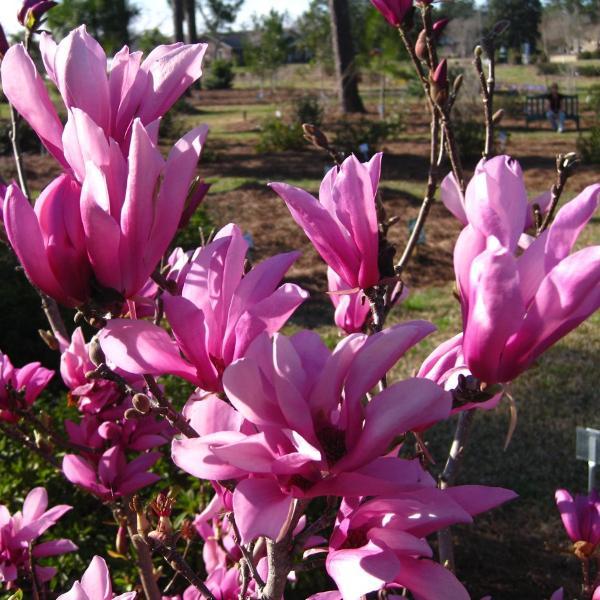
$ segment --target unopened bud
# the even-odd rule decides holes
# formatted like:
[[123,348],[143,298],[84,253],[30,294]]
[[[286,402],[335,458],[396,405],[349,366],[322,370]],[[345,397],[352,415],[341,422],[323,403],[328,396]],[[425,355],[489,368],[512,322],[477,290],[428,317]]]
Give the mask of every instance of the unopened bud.
[[446,59],[442,59],[430,79],[432,98],[437,105],[442,106],[446,103],[448,96],[447,64]]
[[578,541],[573,544],[573,551],[577,558],[584,561],[589,559],[592,555],[596,547],[595,545],[587,541]]
[[148,415],[151,411],[151,402],[149,397],[142,393],[138,393],[133,396],[132,401],[133,406],[135,410],[139,413],[143,415]]
[[500,109],[496,111],[492,117],[492,122],[494,125],[498,125],[502,120],[504,116],[504,109]]
[[481,58],[483,54],[483,50],[482,46],[478,45],[477,45],[474,50],[474,56],[477,58]]
[[127,420],[134,420],[139,418],[142,416],[140,412],[133,408],[128,408],[124,413],[124,418]]
[[52,332],[48,330],[38,329],[38,333],[46,345],[52,350],[59,350],[59,345],[58,341]]
[[105,356],[102,350],[97,336],[94,336],[90,342],[88,348],[88,354],[90,359],[93,364],[97,367],[105,363]]
[[302,127],[305,139],[310,142],[317,147],[325,149],[329,149],[329,142],[327,137],[317,126],[307,123],[303,123]]
[[122,522],[118,528],[115,543],[115,548],[117,552],[121,555],[126,555],[128,550],[128,538],[126,526]]
[[462,73],[461,73],[454,79],[452,93],[456,96],[461,88],[464,80],[464,77]]
[[96,329],[101,329],[106,325],[106,321],[103,317],[93,316],[88,319],[88,324]]

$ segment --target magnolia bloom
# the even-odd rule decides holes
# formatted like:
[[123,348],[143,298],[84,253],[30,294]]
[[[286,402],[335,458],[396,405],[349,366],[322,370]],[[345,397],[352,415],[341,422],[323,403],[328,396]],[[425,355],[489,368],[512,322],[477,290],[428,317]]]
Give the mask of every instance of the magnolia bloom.
[[466,201],[466,214],[470,224],[459,235],[454,252],[454,263],[463,316],[463,352],[466,364],[474,376],[488,384],[509,382],[529,367],[544,351],[586,319],[600,306],[600,246],[590,246],[570,254],[578,235],[597,209],[600,193],[600,184],[590,186],[559,210],[552,224],[518,256],[518,241],[524,229],[528,205],[521,169],[517,162],[505,156],[498,156],[484,163],[469,185]]
[[11,410],[15,403],[23,408],[31,406],[53,376],[55,372],[45,368],[38,362],[30,363],[20,368],[14,368],[8,356],[0,353],[0,420],[9,421],[15,421],[19,418]]
[[151,452],[143,454],[127,463],[125,455],[121,447],[115,446],[105,451],[100,458],[97,465],[77,455],[65,455],[63,459],[62,468],[65,477],[72,483],[81,487],[107,501],[124,496],[130,495],[142,488],[151,485],[160,479],[159,475],[146,471],[156,463],[161,456],[160,452]]
[[104,134],[84,112],[74,108],[74,125],[86,143],[85,151],[72,161],[81,178],[82,186],[69,174],[62,174],[44,190],[32,208],[17,186],[9,186],[4,203],[4,221],[8,238],[31,281],[44,292],[66,306],[73,307],[82,305],[92,298],[99,304],[119,312],[123,298],[131,298],[145,285],[176,232],[207,132],[206,126],[198,127],[179,140],[164,161],[151,134],[138,119],[134,120],[127,162],[113,141],[108,141]]
[[24,0],[24,1],[17,15],[18,21],[25,26],[29,26],[31,20],[34,25],[38,23],[42,16],[52,8],[57,5],[57,2],[50,0]]
[[271,341],[265,333],[253,341],[245,356],[226,368],[223,385],[231,405],[215,397],[193,404],[186,413],[200,438],[173,440],[171,457],[179,467],[194,476],[210,480],[239,480],[233,493],[232,505],[244,544],[261,535],[276,539],[284,529],[293,499],[327,495],[350,496],[371,495],[436,484],[417,461],[404,460],[387,454],[397,446],[398,435],[448,417],[451,406],[451,396],[431,381],[415,378],[393,384],[364,404],[365,396],[406,351],[434,329],[430,323],[416,321],[398,325],[374,335],[353,334],[344,339],[331,354],[315,332],[302,331],[289,338],[278,334]]
[[[466,210],[467,201],[473,204],[473,200],[467,200],[472,197],[476,198],[478,193],[477,188],[474,184],[467,187],[465,195],[464,196],[452,172],[443,179],[440,187],[441,193],[441,200],[446,207],[458,220],[463,225],[468,225],[469,221]],[[538,206],[541,214],[544,215],[549,209],[552,198],[551,192],[547,191],[531,200],[527,201],[524,230],[529,229],[535,225],[534,205]],[[483,159],[476,165],[473,182],[475,182],[475,177],[486,172],[486,159]],[[519,169],[514,169],[511,173],[514,178],[518,179],[522,179],[522,175]],[[506,177],[510,177],[510,173],[506,173]]]
[[263,331],[271,335],[282,327],[296,309],[307,298],[307,293],[295,284],[279,285],[286,272],[298,257],[297,252],[278,255],[265,260],[244,274],[244,265],[248,244],[237,225],[228,225],[219,232],[212,243],[198,250],[182,273],[183,283],[180,296],[162,294],[164,309],[177,343],[161,328],[147,321],[112,319],[98,336],[107,360],[130,373],[159,375],[169,373],[181,376],[208,391],[220,391],[223,371],[231,362],[244,355],[250,343]]
[[186,45],[181,43],[157,46],[142,62],[142,52],[130,53],[126,45],[111,61],[110,70],[107,75],[107,58],[100,44],[86,32],[85,25],[73,31],[57,45],[48,34],[42,33],[40,37],[40,49],[47,74],[57,87],[69,114],[69,122],[63,127],[43,81],[31,59],[21,44],[11,47],[1,64],[2,88],[10,102],[32,127],[49,151],[67,169],[75,168],[71,162],[89,146],[89,141],[78,132],[73,122],[74,109],[80,109],[105,136],[126,151],[135,118],[153,132],[157,131],[158,121],[187,89],[202,73],[202,61],[207,44]]
[[318,200],[304,190],[282,183],[270,183],[271,187],[286,203],[294,219],[304,231],[325,262],[352,288],[367,289],[377,284],[380,279],[378,264],[379,244],[378,225],[375,202],[380,175],[382,153],[377,153],[368,163],[361,163],[353,154],[344,161],[340,168],[334,167],[327,174],[321,183]]
[[[45,488],[37,487],[30,491],[25,499],[22,512],[18,512],[11,516],[6,506],[0,504],[0,584],[10,584],[20,576],[25,575],[30,569],[29,547],[33,547],[32,554],[33,559],[59,555],[74,551],[78,549],[74,543],[66,539],[59,539],[36,544],[35,540],[51,527],[67,512],[73,507],[65,505],[58,505],[48,510],[48,497]],[[57,572],[56,568],[35,566],[36,577],[39,583],[43,583],[51,579]]]
[[[387,588],[393,593],[394,588],[406,587],[417,600],[468,600],[470,595],[450,571],[432,559],[433,553],[425,538],[430,534],[457,523],[471,523],[473,515],[486,511],[516,497],[515,493],[507,489],[478,486],[459,486],[445,490],[426,488],[361,502],[356,499],[346,500],[342,503],[336,524],[330,540],[325,568],[338,587],[340,593],[330,592],[329,599],[358,600],[368,593]],[[316,595],[311,600],[328,597]]]
[[113,594],[109,571],[104,559],[95,555],[84,573],[80,581],[75,582],[70,591],[60,595],[56,600],[134,600],[137,596],[137,592],[129,592],[117,596]]
[[362,292],[354,290],[350,290],[350,286],[344,281],[339,276],[331,267],[327,267],[327,273],[329,296],[335,308],[334,320],[337,326],[348,334],[361,332],[370,312],[370,307],[369,302]]
[[413,0],[370,0],[373,5],[392,26],[396,27],[400,26],[411,9],[413,5]]
[[77,408],[84,413],[97,413],[107,406],[121,400],[122,394],[116,383],[102,379],[87,379],[86,374],[96,368],[89,356],[89,344],[85,342],[82,330],[79,326],[73,333],[69,345],[62,351],[60,363],[60,372],[64,383],[69,389],[70,398],[77,400]]
[[567,490],[559,489],[555,495],[556,504],[561,516],[562,521],[568,536],[574,543],[581,542],[586,542],[594,548],[600,543],[600,497],[594,489],[589,495],[576,495],[574,499]]
[[[418,371],[417,376],[429,379],[451,392],[458,388],[460,376],[468,377],[472,375],[466,364],[462,348],[463,332],[439,345],[425,360]],[[466,401],[465,398],[460,398],[460,404],[453,408],[453,413],[460,411],[476,408],[487,410],[495,408],[502,399],[502,391],[486,399],[483,395],[472,402]],[[455,405],[457,399],[455,395]]]

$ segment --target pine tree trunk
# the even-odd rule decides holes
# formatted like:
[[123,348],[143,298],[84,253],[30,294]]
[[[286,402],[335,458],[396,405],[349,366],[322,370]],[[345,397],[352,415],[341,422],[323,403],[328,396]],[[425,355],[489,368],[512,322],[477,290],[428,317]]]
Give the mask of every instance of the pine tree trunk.
[[196,23],[196,9],[195,0],[184,0],[185,16],[187,23],[188,43],[193,44],[198,42],[198,39]]
[[338,87],[338,92],[341,110],[345,113],[360,112],[366,112],[358,90],[358,82],[355,64],[355,54],[352,37],[348,0],[329,0],[329,4],[331,23],[331,32]]
[[184,13],[183,0],[171,0],[173,11],[174,35],[174,42],[184,42],[184,33],[183,29]]

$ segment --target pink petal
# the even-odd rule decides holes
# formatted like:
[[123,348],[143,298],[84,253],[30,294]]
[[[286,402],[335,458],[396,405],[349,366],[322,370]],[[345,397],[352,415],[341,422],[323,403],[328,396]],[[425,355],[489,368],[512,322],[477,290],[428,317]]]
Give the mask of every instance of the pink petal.
[[468,221],[464,205],[465,201],[460,188],[457,183],[453,173],[449,173],[443,180],[440,187],[441,193],[441,198],[442,202],[446,207],[463,225],[467,225]]
[[327,572],[334,580],[341,593],[343,598],[357,599],[370,592],[378,590],[394,580],[400,568],[400,564],[398,559],[392,551],[382,549],[370,542],[361,548],[338,550],[329,552],[326,563]]
[[379,456],[386,454],[393,439],[402,433],[419,428],[446,418],[450,415],[452,403],[451,395],[436,384],[426,379],[414,378],[398,382],[387,388],[373,398],[366,406],[364,428],[349,453],[333,467],[336,472],[347,471],[368,463]]
[[278,538],[291,510],[293,499],[289,496],[282,493],[276,481],[269,479],[247,479],[238,483],[233,494],[233,509],[237,525],[240,531],[242,543],[248,543],[260,536],[264,536],[274,540]]
[[497,487],[472,485],[462,485],[460,486],[450,487],[444,491],[449,496],[467,511],[472,516],[488,511],[518,497],[516,493],[511,490]]
[[41,558],[60,555],[72,552],[77,551],[78,547],[70,540],[66,539],[59,539],[38,544],[34,546],[32,554],[36,558]]
[[3,91],[9,101],[31,126],[41,139],[48,150],[64,167],[69,168],[63,156],[62,137],[63,127],[48,94],[47,90],[32,60],[25,50],[22,44],[15,44],[9,48],[4,57],[1,64],[2,85]]
[[46,510],[48,503],[48,498],[46,489],[42,487],[36,487],[28,493],[23,505],[23,519],[24,523],[28,523],[40,517]]
[[88,567],[81,578],[81,584],[86,593],[91,597],[105,598],[109,599],[112,595],[112,588],[108,568],[104,559],[99,556],[94,556]]
[[466,363],[473,374],[486,383],[498,383],[502,380],[501,363],[506,344],[512,335],[516,333],[523,322],[525,308],[521,292],[516,260],[512,255],[503,250],[494,253],[487,251],[480,255],[474,262],[471,273],[471,295],[469,299],[469,311],[465,325],[463,344],[463,351]]
[[108,85],[106,70],[107,66],[106,57],[99,43],[87,33],[85,26],[81,26],[70,33],[57,47],[55,57],[55,72],[58,87],[68,108],[79,108],[89,115],[93,121],[105,131],[109,132],[109,121],[110,105]]
[[570,539],[575,542],[583,539],[579,525],[579,520],[574,501],[568,490],[560,489],[555,492],[555,499],[563,524]]
[[400,567],[396,582],[409,590],[416,600],[452,600],[469,600],[470,596],[463,586],[450,571],[438,563],[426,559],[420,560],[409,557],[398,557]]
[[195,369],[188,363],[181,358],[176,345],[165,330],[148,322],[142,321],[119,319],[111,319],[107,325],[99,334],[99,341],[107,359],[127,372],[140,375],[147,374],[159,375],[168,373],[180,376],[193,382],[197,380]]
[[207,44],[194,44],[192,45],[175,45],[159,48],[149,55],[140,67],[148,73],[148,84],[139,109],[138,114],[143,123],[149,123],[166,112],[192,83],[202,75],[202,61],[207,48]]

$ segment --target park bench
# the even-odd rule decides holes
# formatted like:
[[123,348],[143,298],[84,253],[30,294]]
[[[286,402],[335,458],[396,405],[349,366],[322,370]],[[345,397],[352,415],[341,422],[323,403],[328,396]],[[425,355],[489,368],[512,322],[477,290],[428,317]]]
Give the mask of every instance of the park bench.
[[[530,121],[546,121],[547,103],[547,94],[541,95],[527,96],[525,104],[525,114],[526,126],[528,129]],[[575,122],[578,132],[580,128],[579,105],[577,95],[563,95],[563,108],[565,115],[565,120],[571,120]]]

